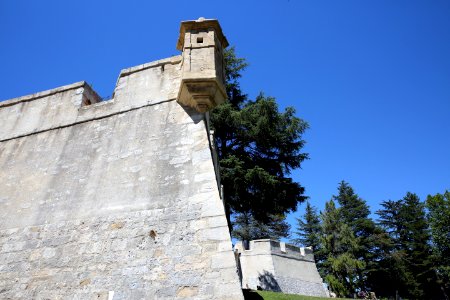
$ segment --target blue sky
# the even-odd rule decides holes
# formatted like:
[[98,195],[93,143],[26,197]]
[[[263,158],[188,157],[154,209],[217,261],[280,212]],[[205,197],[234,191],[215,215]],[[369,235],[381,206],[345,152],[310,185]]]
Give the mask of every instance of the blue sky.
[[[83,80],[89,81],[102,96],[111,95],[120,69],[179,54],[175,48],[180,21],[202,17],[219,19],[230,44],[235,46],[238,55],[247,59],[250,64],[242,80],[242,88],[253,99],[260,91],[277,98],[281,108],[295,106],[298,116],[309,122],[310,128],[304,137],[307,142],[305,149],[312,158],[304,163],[302,169],[294,172],[292,176],[304,186],[312,204],[321,209],[335,192],[339,181],[347,180],[375,212],[382,200],[403,198],[407,191],[416,192],[421,198],[450,188],[450,0],[410,1],[319,1],[172,1],[168,2],[144,1],[0,1],[0,99],[4,100]],[[290,222],[304,210],[301,204],[298,212],[289,217]]]

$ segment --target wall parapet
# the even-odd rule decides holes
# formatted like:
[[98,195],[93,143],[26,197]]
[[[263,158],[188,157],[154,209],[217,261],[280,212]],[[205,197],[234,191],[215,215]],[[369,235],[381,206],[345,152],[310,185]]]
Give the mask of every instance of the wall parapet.
[[4,107],[6,107],[21,103],[22,102],[27,102],[50,96],[56,94],[66,91],[70,90],[77,89],[86,85],[88,84],[84,81],[81,81],[74,83],[47,90],[19,97],[6,100],[0,102],[0,109]]
[[175,56],[122,70],[120,74],[111,99],[104,101],[92,88],[86,81],[82,81],[48,90],[0,102],[0,119],[4,121],[4,125],[0,129],[0,141],[5,141],[60,128],[95,120],[162,102],[175,100],[180,82],[180,70],[181,56]]
[[286,293],[325,297],[327,296],[327,292],[323,285],[323,281],[317,269],[314,259],[313,253],[311,248],[304,248],[269,239],[251,240],[246,250],[244,247],[244,243],[240,242],[235,245],[235,254],[239,262],[239,267],[242,287],[249,289],[260,289]]
[[243,242],[238,242],[235,247],[244,255],[248,254],[255,255],[255,254],[260,255],[276,255],[294,259],[307,261],[311,262],[315,262],[314,257],[313,251],[311,247],[300,247],[275,240],[267,239],[262,239],[258,240],[254,240],[250,241],[248,249],[245,249]]

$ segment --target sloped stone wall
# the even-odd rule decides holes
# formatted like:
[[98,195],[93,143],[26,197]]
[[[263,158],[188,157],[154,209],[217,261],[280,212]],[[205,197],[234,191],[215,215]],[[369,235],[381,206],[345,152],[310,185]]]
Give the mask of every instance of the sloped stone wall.
[[8,124],[0,129],[0,299],[123,299],[243,299],[240,288],[222,201],[218,190],[205,115],[180,105],[170,97],[178,89],[176,60],[168,59],[166,68],[161,68],[161,63],[145,65],[121,73],[113,100],[83,107],[76,100],[88,87],[81,83],[41,94],[9,101],[0,106],[0,115],[7,116]]

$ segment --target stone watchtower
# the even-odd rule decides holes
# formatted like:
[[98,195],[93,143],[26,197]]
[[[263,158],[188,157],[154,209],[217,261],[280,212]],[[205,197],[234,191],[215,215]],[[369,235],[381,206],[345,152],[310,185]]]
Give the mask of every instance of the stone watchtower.
[[214,148],[210,136],[206,111],[225,101],[223,50],[228,44],[217,20],[200,20],[182,22],[177,47],[183,54],[121,70],[112,100],[104,101],[83,81],[30,95],[0,102],[0,263],[0,299],[57,299],[61,298],[84,299],[243,299],[224,210]]
[[224,84],[225,82],[225,73],[223,61],[223,49],[228,46],[228,42],[223,34],[219,23],[215,20],[206,20],[201,18],[197,21],[186,21],[181,23],[180,34],[177,45],[177,49],[183,52],[181,87],[178,94],[178,101],[183,104],[196,108],[199,112],[204,112],[215,106],[224,102],[227,98]]

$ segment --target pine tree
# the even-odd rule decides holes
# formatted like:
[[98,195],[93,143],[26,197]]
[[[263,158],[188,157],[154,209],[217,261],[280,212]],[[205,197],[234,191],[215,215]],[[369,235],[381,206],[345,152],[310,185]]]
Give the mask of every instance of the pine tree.
[[235,216],[234,222],[234,229],[232,233],[233,237],[245,242],[249,242],[250,240],[263,239],[271,239],[278,240],[284,237],[289,237],[290,225],[286,221],[284,215],[269,215],[270,221],[266,223],[259,222],[249,213],[240,213]]
[[372,284],[375,288],[377,295],[384,297],[393,297],[398,294],[404,296],[408,292],[404,283],[409,280],[404,279],[412,275],[407,272],[406,265],[403,259],[405,255],[401,250],[399,243],[399,234],[403,226],[403,222],[400,216],[402,201],[395,201],[389,200],[381,203],[382,209],[376,212],[379,216],[378,225],[383,229],[384,235],[381,239],[385,241],[379,251],[378,267],[370,278]]
[[321,226],[319,217],[317,213],[317,209],[308,202],[307,201],[304,215],[301,218],[297,218],[297,227],[295,232],[296,238],[292,239],[291,242],[297,245],[307,247],[311,246],[315,252],[319,249],[320,245]]
[[430,237],[428,225],[425,216],[425,209],[424,205],[416,194],[408,192],[403,199],[396,201],[386,201],[381,204],[385,208],[377,212],[380,217],[380,223],[390,235],[393,246],[387,260],[391,262],[391,272],[393,281],[396,281],[396,287],[401,295],[413,299],[422,299],[424,298],[435,299],[439,293],[436,283],[436,276],[433,270],[430,258],[431,258]]
[[210,115],[211,124],[214,129],[220,165],[220,173],[226,199],[225,203],[227,216],[230,223],[233,215],[250,216],[262,224],[269,224],[273,219],[271,215],[282,216],[296,209],[297,205],[305,200],[304,189],[299,183],[293,181],[289,175],[292,170],[298,168],[308,155],[301,152],[304,144],[302,135],[308,126],[306,122],[295,116],[295,108],[289,107],[280,113],[275,98],[260,94],[254,101],[248,100],[247,95],[242,93],[239,83],[241,72],[248,66],[244,59],[236,57],[233,47],[225,51],[226,84],[229,101],[215,108]]
[[341,181],[338,187],[338,195],[334,196],[334,200],[338,202],[341,208],[341,215],[345,223],[349,225],[356,237],[364,236],[371,233],[374,227],[374,222],[368,218],[370,212],[369,208],[364,200],[358,197],[358,196],[350,185],[344,181]]
[[379,216],[379,225],[384,228],[393,243],[393,247],[398,250],[403,249],[399,242],[404,238],[399,236],[404,235],[404,228],[405,224],[403,219],[401,215],[403,203],[401,200],[395,201],[392,200],[382,201],[381,206],[385,209],[382,209],[376,212]]
[[395,201],[392,200],[384,201],[381,205],[384,209],[377,211],[379,218],[379,223],[387,232],[392,242],[392,247],[386,255],[383,264],[386,268],[385,274],[387,275],[385,283],[387,284],[386,291],[382,294],[386,296],[392,296],[397,294],[403,297],[411,297],[412,291],[418,289],[418,283],[413,274],[407,259],[409,254],[406,251],[406,242],[409,236],[405,217],[405,204],[404,199]]
[[403,210],[403,218],[405,221],[405,229],[404,248],[407,254],[406,258],[412,274],[416,277],[417,282],[417,286],[412,292],[412,296],[422,300],[424,296],[430,297],[435,291],[432,286],[435,279],[432,269],[431,261],[430,234],[426,218],[424,203],[421,203],[419,198],[416,194],[408,193],[403,199],[404,203]]
[[426,206],[428,210],[428,221],[430,225],[432,238],[433,263],[436,268],[435,273],[444,299],[449,299],[450,289],[450,192],[446,191],[444,194],[428,195],[426,202]]
[[297,218],[297,227],[295,233],[295,238],[291,240],[292,243],[301,246],[312,247],[314,254],[315,262],[318,263],[322,262],[324,259],[323,252],[321,246],[321,225],[319,217],[317,213],[317,209],[307,202],[304,215],[303,214],[302,218]]
[[375,272],[378,267],[378,255],[377,250],[381,247],[383,231],[377,227],[374,221],[369,217],[370,211],[366,201],[358,196],[350,185],[344,181],[339,184],[338,191],[338,195],[333,197],[340,204],[340,212],[343,223],[347,224],[355,237],[355,241],[357,245],[353,254],[358,259],[365,262],[366,267],[363,269],[359,269],[360,275],[359,273],[357,285],[360,290],[367,290],[370,286],[370,280],[366,280],[371,276],[371,272]]
[[332,290],[339,296],[348,296],[354,293],[358,287],[358,283],[361,279],[360,276],[361,270],[365,268],[365,263],[354,256],[359,250],[358,242],[350,226],[344,223],[340,209],[336,208],[333,199],[326,203],[324,212],[321,214],[322,224],[322,245],[321,254],[326,257],[323,262],[318,265],[321,273]]

